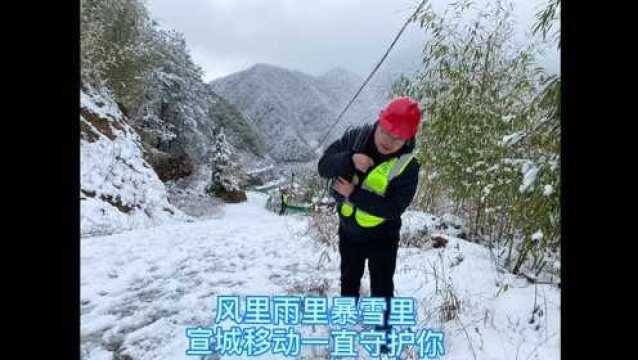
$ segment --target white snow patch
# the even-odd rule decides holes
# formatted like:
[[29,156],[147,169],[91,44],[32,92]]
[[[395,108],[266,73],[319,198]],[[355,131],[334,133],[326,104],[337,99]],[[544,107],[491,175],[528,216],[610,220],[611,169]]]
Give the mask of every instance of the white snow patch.
[[449,213],[445,213],[441,218],[441,221],[446,224],[451,225],[461,226],[465,225],[465,221],[461,218],[458,216]]
[[508,123],[515,117],[513,114],[507,114],[509,115],[502,116],[501,119],[503,122]]
[[113,353],[103,348],[99,347],[94,349],[88,354],[87,358],[91,359],[92,360],[112,360],[113,358]]
[[531,237],[532,241],[537,242],[543,239],[543,234],[541,230],[539,230],[533,234],[532,235]]
[[272,165],[268,165],[268,166],[252,170],[247,171],[246,173],[250,175],[254,175],[269,171],[273,170],[274,168],[274,166]]
[[525,133],[524,131],[520,131],[509,135],[507,135],[503,137],[501,142],[501,146],[510,146],[515,144],[519,141],[524,137]]
[[402,223],[401,232],[401,236],[408,236],[417,232],[424,230],[428,231],[433,230],[436,226],[440,224],[440,219],[429,214],[423,212],[411,210],[408,210],[403,213],[401,217]]
[[543,190],[543,195],[545,196],[549,196],[554,193],[553,189],[553,186],[551,185],[544,185]]
[[255,187],[254,189],[258,191],[265,190],[284,184],[289,181],[287,178],[283,177],[276,179],[269,182],[265,184]]
[[96,93],[89,93],[81,91],[80,95],[81,107],[86,109],[93,113],[101,118],[109,120],[121,119],[123,116],[116,103],[105,96],[100,95]]
[[537,179],[537,175],[539,171],[538,167],[530,161],[527,161],[522,164],[523,181],[518,190],[522,193],[527,192]]

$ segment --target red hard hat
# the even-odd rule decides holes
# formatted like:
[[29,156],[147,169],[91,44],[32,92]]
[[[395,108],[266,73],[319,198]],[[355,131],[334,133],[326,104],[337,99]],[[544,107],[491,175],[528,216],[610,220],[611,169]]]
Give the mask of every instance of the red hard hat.
[[404,140],[409,140],[416,134],[421,120],[421,111],[417,101],[409,97],[400,97],[391,101],[380,114],[379,123],[382,128],[395,136]]

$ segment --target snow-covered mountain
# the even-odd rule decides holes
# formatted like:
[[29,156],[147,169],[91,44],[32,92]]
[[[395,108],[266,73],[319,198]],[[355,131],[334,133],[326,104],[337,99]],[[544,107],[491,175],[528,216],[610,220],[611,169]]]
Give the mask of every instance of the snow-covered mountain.
[[[300,72],[265,64],[257,64],[248,69],[216,80],[210,83],[213,90],[231,103],[258,129],[260,140],[266,144],[268,155],[279,161],[309,161],[317,156],[312,151],[363,82],[363,78],[344,69],[335,68],[322,75],[317,77]],[[379,110],[386,103],[388,86],[384,86],[383,82],[372,82],[362,92],[341,121],[332,131],[324,146],[341,135],[348,126],[375,120]]]

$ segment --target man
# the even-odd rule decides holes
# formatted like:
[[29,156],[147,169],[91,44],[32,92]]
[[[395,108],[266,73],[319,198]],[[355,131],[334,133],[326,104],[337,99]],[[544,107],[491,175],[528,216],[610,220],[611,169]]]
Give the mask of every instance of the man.
[[341,296],[359,298],[360,282],[367,258],[372,297],[385,297],[387,306],[383,325],[376,328],[387,332],[390,328],[387,323],[390,307],[390,299],[394,294],[394,276],[401,223],[400,217],[414,197],[418,181],[419,165],[412,153],[415,145],[415,139],[421,119],[421,111],[417,102],[409,97],[401,97],[390,102],[380,114],[378,121],[348,131],[326,149],[318,164],[318,171],[321,177],[336,178],[333,195],[336,200],[340,221],[338,230],[341,261]]
[[281,206],[280,210],[279,215],[284,215],[288,204],[288,194],[286,189],[282,189],[280,190],[281,196]]

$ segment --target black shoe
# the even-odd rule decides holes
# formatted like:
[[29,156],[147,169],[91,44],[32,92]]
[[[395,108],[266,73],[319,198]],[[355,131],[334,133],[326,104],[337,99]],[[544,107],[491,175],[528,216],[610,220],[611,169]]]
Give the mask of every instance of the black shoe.
[[380,347],[380,354],[388,354],[390,351],[389,347],[385,344],[382,344]]

